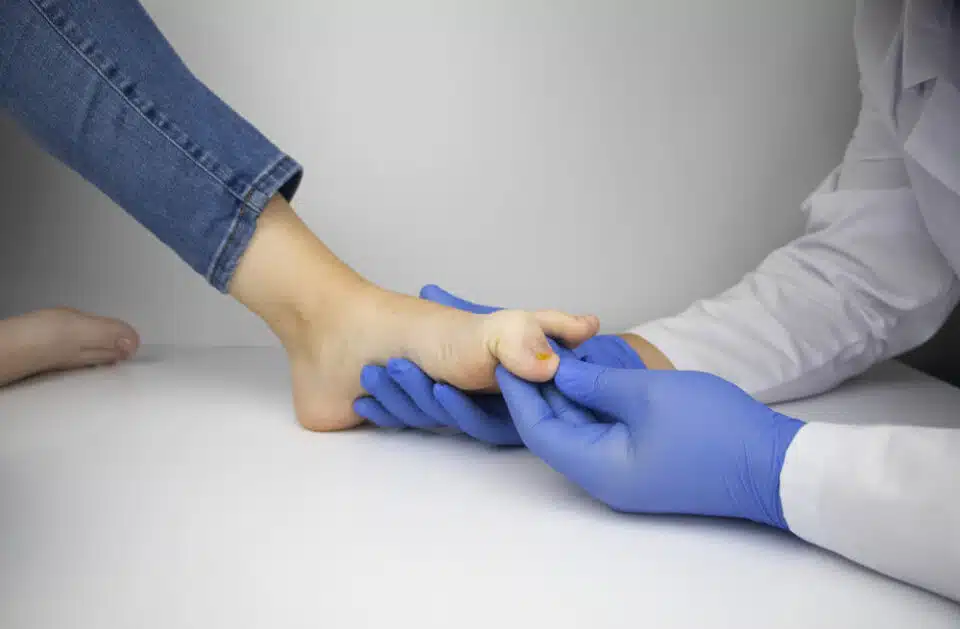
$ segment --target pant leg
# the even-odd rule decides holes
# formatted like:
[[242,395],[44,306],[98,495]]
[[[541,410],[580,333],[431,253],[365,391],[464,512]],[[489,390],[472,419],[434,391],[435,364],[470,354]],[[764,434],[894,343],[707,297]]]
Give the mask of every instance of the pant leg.
[[225,292],[238,261],[255,230],[257,217],[274,194],[293,197],[303,169],[222,101],[189,71],[136,0],[0,0],[0,106],[14,116],[43,146],[114,200],[219,290]]

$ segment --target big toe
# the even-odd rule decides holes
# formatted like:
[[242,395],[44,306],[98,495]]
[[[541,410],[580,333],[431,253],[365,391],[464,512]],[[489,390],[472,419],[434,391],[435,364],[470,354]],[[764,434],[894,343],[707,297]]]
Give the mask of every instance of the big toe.
[[573,348],[591,338],[599,331],[600,323],[598,318],[593,315],[578,316],[556,311],[541,310],[534,313],[537,322],[542,330],[549,336],[559,340],[569,347]]
[[70,329],[75,341],[87,356],[103,356],[103,361],[114,360],[121,360],[132,357],[139,347],[140,343],[139,335],[133,327],[120,320],[90,315],[78,315]]
[[517,311],[504,311],[488,319],[488,334],[497,340],[491,344],[492,353],[503,366],[519,377],[536,382],[544,382],[551,379],[559,366],[559,357],[550,346],[542,328],[538,324],[536,318],[529,313]]

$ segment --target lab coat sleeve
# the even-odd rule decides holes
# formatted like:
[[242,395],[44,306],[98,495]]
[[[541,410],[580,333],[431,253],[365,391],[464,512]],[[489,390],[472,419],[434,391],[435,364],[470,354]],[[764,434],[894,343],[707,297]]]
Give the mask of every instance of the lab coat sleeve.
[[781,497],[784,516],[791,531],[803,539],[885,574],[960,602],[960,430],[898,426],[857,426],[810,423],[801,429],[788,449],[781,475]]
[[715,298],[699,301],[679,315],[647,323],[632,330],[660,349],[677,368],[710,372],[735,383],[761,401],[772,403],[819,393],[889,357],[895,356],[924,342],[940,327],[958,300],[958,278],[930,238],[908,182],[901,151],[885,116],[871,106],[866,93],[859,121],[842,163],[802,205],[808,216],[807,233],[772,254],[738,284]]

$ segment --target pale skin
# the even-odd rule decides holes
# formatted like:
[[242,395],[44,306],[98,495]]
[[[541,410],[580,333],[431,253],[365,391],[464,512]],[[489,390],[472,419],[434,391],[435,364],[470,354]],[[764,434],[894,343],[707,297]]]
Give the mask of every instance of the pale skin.
[[[503,311],[489,315],[473,315],[372,285],[340,260],[306,227],[283,197],[275,197],[260,216],[256,232],[241,259],[229,287],[229,294],[268,323],[288,354],[292,378],[294,406],[298,420],[306,428],[319,431],[342,430],[358,425],[362,420],[352,410],[352,402],[364,393],[358,377],[364,364],[384,364],[390,357],[403,356],[419,364],[430,376],[466,390],[491,390],[495,385],[494,370],[498,362],[529,381],[545,382],[553,377],[560,360],[547,344],[547,335],[573,347],[597,333],[599,323],[594,316],[579,317],[553,311]],[[114,363],[132,357],[141,341],[132,327],[122,322],[62,308],[35,312],[0,322],[0,386],[43,372]]]
[[629,333],[625,333],[620,335],[640,357],[647,369],[658,370],[671,370],[675,367],[664,354],[655,346],[641,336]]
[[32,312],[0,321],[0,387],[39,373],[111,364],[132,357],[140,344],[136,330],[124,322],[92,315],[68,308],[52,308]]

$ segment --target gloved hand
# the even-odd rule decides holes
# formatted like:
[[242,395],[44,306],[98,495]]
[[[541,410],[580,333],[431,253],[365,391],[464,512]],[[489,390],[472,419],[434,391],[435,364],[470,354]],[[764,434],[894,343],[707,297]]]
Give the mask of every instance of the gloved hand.
[[546,463],[598,499],[619,511],[686,514],[743,518],[786,529],[779,493],[779,477],[787,449],[803,422],[780,414],[756,401],[733,384],[712,375],[696,372],[613,369],[562,358],[553,386],[527,383],[498,366],[497,378],[516,427],[525,445]]
[[[391,359],[385,367],[368,365],[361,372],[361,384],[371,396],[355,401],[354,410],[362,417],[382,427],[400,428],[407,427],[431,430],[443,427],[455,428],[478,440],[495,445],[522,445],[501,395],[467,394],[449,385],[436,383],[413,363],[404,359]],[[609,335],[592,337],[573,351],[574,357],[603,365],[637,369],[644,369],[644,364],[635,351],[620,337]],[[434,285],[427,285],[420,291],[420,297],[444,305],[479,314],[495,312],[498,308],[478,305],[459,298]],[[562,355],[566,350],[555,348]]]

